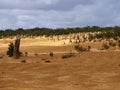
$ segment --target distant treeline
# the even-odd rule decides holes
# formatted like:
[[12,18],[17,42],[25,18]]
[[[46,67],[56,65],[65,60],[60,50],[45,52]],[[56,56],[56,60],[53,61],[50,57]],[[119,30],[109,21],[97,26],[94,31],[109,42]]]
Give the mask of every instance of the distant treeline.
[[119,37],[120,35],[120,26],[108,27],[91,26],[85,26],[87,27],[81,27],[83,28],[78,27],[74,28],[60,28],[54,29],[44,28],[40,28],[36,27],[38,28],[26,29],[20,28],[15,30],[9,29],[4,30],[0,30],[0,38],[5,37],[20,35],[31,36],[40,36],[47,35],[45,36],[58,35],[66,35],[76,33],[91,32],[100,32],[102,33],[98,33],[94,36],[97,38],[104,38]]

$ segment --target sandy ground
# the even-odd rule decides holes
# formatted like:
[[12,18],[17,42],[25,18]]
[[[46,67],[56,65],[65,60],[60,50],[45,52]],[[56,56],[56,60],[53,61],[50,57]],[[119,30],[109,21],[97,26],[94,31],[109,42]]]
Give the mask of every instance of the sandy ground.
[[[36,40],[21,40],[21,46],[20,50],[23,52],[28,52],[28,56],[23,56],[18,59],[10,58],[6,55],[7,48],[10,41],[0,41],[0,57],[4,57],[0,59],[0,90],[120,90],[120,52],[118,51],[92,52],[85,52],[78,54],[77,52],[73,57],[65,59],[62,59],[62,55],[65,53],[74,52],[74,46],[70,45],[63,45],[62,41],[56,42],[57,43],[50,41],[44,40],[42,41],[38,39]],[[91,45],[95,45],[92,47],[96,47],[99,48],[101,44],[95,43],[96,44],[91,43]],[[54,55],[52,58],[49,56],[49,52],[53,51]],[[22,63],[20,62],[26,59],[26,63]],[[36,56],[35,53],[39,53]],[[49,44],[48,46],[46,45]]]

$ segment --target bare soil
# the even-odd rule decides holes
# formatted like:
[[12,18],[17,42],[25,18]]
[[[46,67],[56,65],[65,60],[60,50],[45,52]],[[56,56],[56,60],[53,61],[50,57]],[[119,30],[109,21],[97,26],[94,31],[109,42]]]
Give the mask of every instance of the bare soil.
[[[45,39],[47,40],[36,39],[32,40],[26,39],[28,40],[21,40],[21,46],[20,48],[21,52],[28,52],[28,56],[22,56],[18,59],[11,58],[6,55],[6,53],[8,46],[9,42],[13,41],[14,40],[0,41],[0,90],[120,90],[120,52],[118,51],[99,51],[83,52],[79,54],[77,53],[72,57],[63,59],[62,56],[65,53],[75,52],[74,47],[73,45],[67,45],[69,44],[63,45],[63,41],[53,42],[52,41]],[[92,45],[92,49],[101,47],[99,42],[95,42],[97,43],[86,43],[83,45]],[[53,57],[49,57],[49,52],[53,52]],[[22,62],[24,60],[27,62]],[[35,42],[30,42],[33,41]]]

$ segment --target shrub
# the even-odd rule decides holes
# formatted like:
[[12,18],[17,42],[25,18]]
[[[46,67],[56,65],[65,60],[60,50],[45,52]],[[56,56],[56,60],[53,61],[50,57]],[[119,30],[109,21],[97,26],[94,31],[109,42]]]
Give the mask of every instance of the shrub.
[[114,40],[118,40],[118,38],[117,37],[113,37]]
[[28,52],[25,52],[25,56],[28,56]]
[[92,46],[88,46],[88,51],[90,51],[91,47]]
[[117,43],[118,47],[120,47],[120,40],[118,40]]
[[87,49],[81,46],[77,45],[75,47],[76,51],[80,52],[87,51]]
[[120,43],[118,43],[119,48],[120,47]]
[[49,54],[52,59],[53,56],[53,52],[50,52]]
[[12,43],[10,43],[8,48],[7,55],[9,55],[9,57],[12,57],[14,52],[14,44]]
[[38,56],[38,53],[33,54],[36,56]]
[[19,52],[18,55],[21,56],[24,54],[21,52]]
[[62,57],[63,59],[72,57],[73,56],[75,55],[72,53],[66,53],[68,54],[64,54]]
[[20,62],[25,63],[26,63],[26,60],[23,60]]
[[103,49],[109,49],[109,45],[105,44],[103,44],[102,48],[103,46]]
[[0,55],[0,59],[3,59],[2,55],[1,57]]
[[46,61],[45,62],[45,63],[49,63],[52,62],[48,60]]
[[109,45],[113,47],[117,46],[116,45],[116,43],[114,42],[109,42]]
[[[12,43],[10,43],[8,49],[7,54],[10,58],[11,57],[14,55],[14,44]],[[22,52],[19,51],[18,54],[18,56],[22,56]]]

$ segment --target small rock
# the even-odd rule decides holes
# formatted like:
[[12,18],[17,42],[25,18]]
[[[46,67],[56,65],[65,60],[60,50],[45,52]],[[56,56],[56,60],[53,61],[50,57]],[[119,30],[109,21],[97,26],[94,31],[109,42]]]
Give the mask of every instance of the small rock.
[[25,63],[26,63],[26,60],[23,60],[20,62]]
[[0,55],[0,59],[3,59],[2,55],[1,57]]
[[52,62],[48,60],[46,61],[45,62],[45,63],[49,63]]

